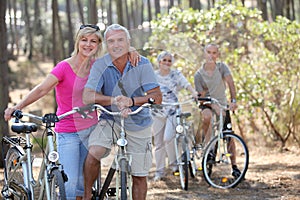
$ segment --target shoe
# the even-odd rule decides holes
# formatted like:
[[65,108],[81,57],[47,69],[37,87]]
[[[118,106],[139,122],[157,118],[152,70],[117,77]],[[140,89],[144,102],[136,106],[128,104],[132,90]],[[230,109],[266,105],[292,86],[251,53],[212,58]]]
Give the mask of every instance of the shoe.
[[178,169],[174,171],[173,172],[174,177],[175,176],[179,176],[180,174]]
[[241,176],[241,173],[237,166],[238,165],[232,165],[232,176],[237,179],[238,178]]
[[215,164],[215,156],[216,156],[211,150],[207,157],[207,163],[210,164]]

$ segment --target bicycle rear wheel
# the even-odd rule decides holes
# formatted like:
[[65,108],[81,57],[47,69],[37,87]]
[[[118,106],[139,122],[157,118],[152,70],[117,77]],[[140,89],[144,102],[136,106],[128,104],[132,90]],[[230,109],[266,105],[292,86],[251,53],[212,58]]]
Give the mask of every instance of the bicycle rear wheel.
[[[208,184],[214,187],[223,189],[235,187],[243,180],[245,175],[248,168],[249,156],[247,147],[243,140],[239,136],[232,133],[223,133],[223,137],[218,142],[218,136],[214,137],[212,141],[208,145],[204,155],[202,165],[204,177]],[[238,167],[237,171],[234,166]]]
[[180,137],[179,136],[177,145],[178,151],[178,155],[177,162],[179,171],[180,181],[182,189],[187,190],[188,190],[188,179],[189,173],[188,175],[189,165],[189,160],[188,162],[189,154],[188,156],[189,152],[186,137]]
[[57,169],[53,169],[50,175],[50,192],[51,200],[66,200],[66,196],[65,189],[64,180],[61,171]]
[[21,155],[21,154],[16,147],[13,147],[8,149],[5,160],[5,171],[4,178],[5,178],[7,182],[7,186],[10,190],[6,192],[11,193],[6,195],[13,195],[13,199],[18,200],[18,199],[23,200],[29,199],[31,195],[30,191],[26,187],[25,180],[27,176],[27,174],[28,168],[27,163],[22,163],[22,165],[18,165],[19,159]]

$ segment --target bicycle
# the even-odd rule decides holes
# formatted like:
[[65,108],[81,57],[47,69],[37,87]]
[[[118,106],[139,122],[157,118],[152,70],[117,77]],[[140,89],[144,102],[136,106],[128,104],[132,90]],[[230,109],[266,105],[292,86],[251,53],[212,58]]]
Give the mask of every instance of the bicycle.
[[[176,126],[175,130],[176,132],[175,141],[174,139],[175,144],[176,164],[178,167],[180,182],[182,189],[187,190],[188,190],[189,174],[189,169],[191,172],[191,176],[194,177],[194,173],[192,171],[192,166],[190,162],[190,158],[189,135],[193,127],[192,123],[190,123],[186,120],[193,115],[189,112],[182,112],[181,107],[182,105],[186,104],[190,104],[196,101],[192,99],[182,102],[176,102],[168,103],[164,102],[163,101],[161,105],[156,105],[156,108],[160,109],[165,106],[167,107],[172,106],[176,107],[175,108]],[[155,109],[154,112],[156,112]]]
[[[212,119],[213,120],[212,129],[213,135],[215,135],[205,147],[204,145],[204,151],[202,163],[202,168],[203,174],[205,179],[208,184],[214,187],[223,189],[232,188],[238,185],[244,178],[248,168],[249,158],[249,154],[248,149],[245,143],[241,137],[235,134],[232,128],[230,123],[226,124],[226,128],[224,129],[223,111],[224,113],[228,110],[227,106],[222,106],[218,100],[210,97],[203,98],[198,98],[199,101],[205,101],[204,104],[216,104],[219,108],[219,116],[214,111]],[[239,168],[240,172],[233,170],[237,165]]]
[[[95,109],[110,115],[120,117],[120,136],[117,140],[116,144],[118,149],[112,164],[104,181],[103,185],[101,185],[101,167],[99,168],[100,172],[92,190],[92,195],[93,195],[92,199],[96,200],[97,199],[101,200],[110,196],[114,196],[118,199],[126,200],[127,198],[132,200],[132,186],[131,167],[132,155],[128,154],[126,149],[127,143],[125,126],[125,117],[123,116],[121,111],[116,112],[110,111],[98,104],[92,104],[87,107],[77,108],[82,112],[88,113],[94,111]],[[145,103],[138,108],[134,111],[128,114],[133,115],[139,113],[142,109],[150,107],[154,102],[153,100],[149,100],[149,103]],[[116,181],[116,187],[109,187],[112,181],[114,176],[116,178],[115,183]],[[117,173],[116,177],[115,174]]]
[[[63,167],[58,161],[59,159],[59,155],[55,148],[54,139],[55,135],[52,129],[55,125],[55,123],[67,116],[79,111],[75,109],[58,116],[55,114],[46,114],[42,117],[28,113],[25,113],[19,110],[14,111],[13,116],[15,117],[15,121],[11,126],[12,131],[18,134],[17,136],[4,136],[2,142],[4,144],[10,145],[6,155],[5,160],[4,177],[4,185],[1,192],[4,199],[11,199],[34,200],[36,196],[35,193],[39,187],[39,194],[37,199],[42,200],[42,199],[53,200],[66,200],[65,188],[64,184],[67,180],[67,176],[64,172]],[[34,179],[33,172],[33,158],[32,151],[33,145],[31,142],[32,133],[38,131],[38,124],[30,122],[22,122],[23,115],[41,122],[45,127],[45,132],[47,136],[47,141],[45,149],[40,145],[43,155],[43,159],[39,171],[37,180]],[[22,136],[19,134],[24,134],[25,138]]]

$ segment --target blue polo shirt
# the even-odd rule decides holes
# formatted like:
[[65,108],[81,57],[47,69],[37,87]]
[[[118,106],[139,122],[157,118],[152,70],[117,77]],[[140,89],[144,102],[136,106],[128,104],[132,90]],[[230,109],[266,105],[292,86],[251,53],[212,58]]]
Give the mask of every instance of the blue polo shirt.
[[[144,57],[141,57],[141,60],[136,67],[132,66],[129,61],[128,61],[124,70],[123,74],[113,65],[112,60],[109,54],[105,54],[104,56],[96,60],[93,65],[91,69],[89,77],[85,87],[107,96],[117,96],[122,95],[130,97],[134,97],[145,96],[145,93],[150,90],[159,86],[154,73],[152,65],[148,59]],[[144,109],[136,115],[132,115],[125,119],[125,128],[130,131],[135,131],[143,129],[150,126],[152,123],[152,119],[148,108]],[[119,119],[104,113],[102,113],[99,119],[112,119],[119,123]],[[119,111],[114,105],[112,106],[106,106],[107,109],[113,111]],[[139,107],[135,106],[130,109],[134,110]]]

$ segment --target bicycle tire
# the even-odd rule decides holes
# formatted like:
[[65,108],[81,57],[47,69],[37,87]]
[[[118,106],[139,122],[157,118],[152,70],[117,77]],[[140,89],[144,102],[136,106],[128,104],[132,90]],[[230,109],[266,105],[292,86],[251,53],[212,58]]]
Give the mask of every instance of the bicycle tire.
[[197,171],[198,170],[197,167],[196,161],[197,157],[196,159],[196,154],[195,150],[196,151],[195,149],[191,149],[190,151],[190,155],[189,168],[191,177],[194,178],[196,177]]
[[188,178],[189,174],[188,170],[189,170],[188,156],[189,150],[188,152],[186,137],[179,137],[177,147],[178,145],[178,155],[179,157],[177,159],[179,172],[180,182],[182,189],[187,190],[188,190]]
[[192,178],[195,178],[197,173],[197,159],[198,161],[197,149],[195,147],[196,140],[195,139],[194,126],[192,122],[191,122],[187,124],[186,132],[187,138],[188,136],[189,150],[189,158],[190,158],[189,162],[189,166],[190,174]]
[[[214,137],[207,147],[204,154],[202,163],[203,173],[205,179],[207,183],[216,188],[226,189],[236,187],[244,178],[248,168],[249,158],[249,154],[248,149],[245,143],[242,138],[235,134],[231,133],[223,133],[223,137],[219,141],[217,136]],[[235,150],[236,163],[240,171],[238,175],[234,177],[232,169],[232,159],[234,155],[234,148]]]
[[124,159],[120,159],[120,178],[121,184],[120,182],[121,193],[120,191],[121,195],[121,200],[127,200],[127,170],[128,172],[127,167],[127,161]]
[[51,200],[65,200],[67,199],[66,196],[64,181],[61,171],[57,169],[53,169],[51,172],[50,177],[50,195]]

